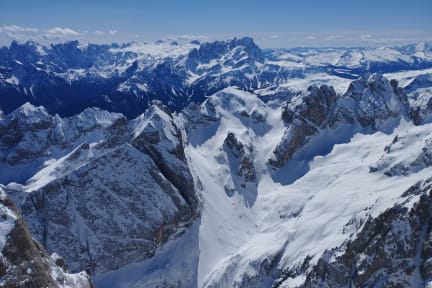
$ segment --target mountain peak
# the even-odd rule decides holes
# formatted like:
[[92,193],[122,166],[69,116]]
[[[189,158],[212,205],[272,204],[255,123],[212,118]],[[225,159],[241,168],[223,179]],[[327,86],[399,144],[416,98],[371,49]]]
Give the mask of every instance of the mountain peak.
[[21,115],[27,117],[34,116],[35,114],[42,115],[49,115],[45,108],[42,106],[35,106],[29,102],[26,102],[11,113],[13,115],[17,115],[15,116]]
[[238,47],[242,49],[246,53],[248,58],[254,61],[260,62],[264,62],[265,55],[262,51],[255,43],[252,38],[248,37],[241,38],[234,38],[230,40],[222,41],[209,42],[201,44],[199,48],[192,50],[189,55],[189,58],[199,58],[201,63],[209,63],[213,59],[222,57],[231,51]]

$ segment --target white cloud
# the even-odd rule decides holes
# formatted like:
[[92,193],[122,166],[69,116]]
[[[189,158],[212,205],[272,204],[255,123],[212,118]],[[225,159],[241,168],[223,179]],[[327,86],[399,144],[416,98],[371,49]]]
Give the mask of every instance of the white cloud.
[[184,41],[201,40],[208,40],[209,38],[208,36],[204,35],[183,34],[182,34],[180,35],[170,35],[166,38],[169,40],[180,41]]
[[26,32],[35,33],[39,31],[39,29],[38,28],[28,27],[24,27],[16,25],[4,25],[0,26],[0,33],[5,32],[15,33],[22,32]]
[[280,35],[271,35],[270,38],[273,39],[279,39],[280,37]]
[[33,41],[43,44],[48,44],[60,42],[64,42],[74,40],[78,40],[82,42],[92,42],[101,43],[115,40],[118,36],[118,31],[114,29],[105,30],[101,29],[87,30],[86,29],[78,30],[68,27],[63,27],[59,26],[44,28],[29,27],[16,25],[0,25],[0,45],[8,45],[12,40],[16,40],[20,42]]
[[40,36],[44,39],[53,40],[58,40],[66,38],[72,36],[79,36],[79,33],[69,28],[55,27],[54,28],[44,29],[43,31],[44,33]]
[[368,40],[373,38],[373,36],[369,34],[363,34],[359,37],[363,40]]
[[339,40],[343,38],[341,35],[331,35],[327,36],[323,39],[326,41],[330,41]]
[[[8,45],[12,40],[16,40],[20,42],[23,42],[31,40],[43,44],[47,44],[59,42],[63,42],[73,40],[78,40],[84,42],[90,42],[101,43],[111,41],[118,41],[119,34],[117,29],[110,29],[104,30],[100,29],[90,30],[76,30],[72,28],[59,26],[46,28],[27,27],[16,25],[0,25],[0,45]],[[204,39],[208,36],[198,35],[175,35],[170,37],[172,39],[180,40],[193,39]],[[133,39],[126,38],[126,42]]]
[[5,36],[4,38],[11,40],[25,41],[29,40],[42,41],[49,41],[56,40],[61,41],[74,38],[75,39],[80,36],[79,32],[67,27],[62,27],[44,28],[44,29],[32,27],[27,27],[16,25],[2,25],[0,28],[0,36]]
[[25,39],[27,38],[23,35],[19,33],[8,32],[6,33],[7,37],[8,37],[14,40],[23,41],[27,40]]

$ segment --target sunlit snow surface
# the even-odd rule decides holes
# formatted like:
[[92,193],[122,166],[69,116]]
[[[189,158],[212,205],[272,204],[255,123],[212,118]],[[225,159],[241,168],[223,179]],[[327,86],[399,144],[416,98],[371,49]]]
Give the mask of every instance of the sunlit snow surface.
[[[170,242],[148,262],[133,265],[96,277],[96,283],[106,287],[146,287],[144,283],[151,283],[158,277],[173,283],[196,277],[193,287],[230,287],[245,275],[253,276],[258,273],[260,263],[265,259],[273,259],[277,254],[280,258],[278,268],[285,268],[301,265],[307,256],[312,257],[311,264],[315,263],[325,250],[339,246],[360,228],[360,222],[368,216],[376,216],[401,201],[400,195],[413,184],[430,176],[432,168],[426,168],[407,176],[388,177],[381,173],[370,173],[370,167],[383,156],[385,147],[391,143],[396,135],[417,136],[404,147],[409,151],[410,147],[428,135],[432,128],[432,123],[417,127],[403,120],[389,135],[379,132],[369,135],[357,133],[346,143],[336,144],[328,155],[319,155],[319,151],[307,151],[311,155],[316,155],[306,167],[306,172],[286,166],[281,169],[287,178],[298,179],[287,186],[267,163],[275,147],[281,140],[285,127],[280,118],[280,109],[265,104],[254,95],[229,88],[211,97],[201,107],[201,114],[212,116],[215,120],[193,125],[187,136],[186,153],[203,201],[201,222],[194,224],[186,234]],[[254,147],[253,157],[257,172],[256,189],[238,189],[232,194],[226,192],[227,183],[236,188],[236,171],[230,171],[229,160],[223,148],[223,143],[228,132],[232,132],[243,142]],[[265,116],[265,125],[248,121],[240,116],[243,110],[250,115],[254,111]],[[288,278],[280,287],[291,287],[303,283],[305,278]],[[326,135],[338,143],[339,132],[329,130]],[[207,105],[209,101],[216,105],[215,111],[209,111]],[[388,160],[396,162],[406,159],[397,156]],[[177,121],[186,123],[183,116],[178,116]],[[107,285],[112,282],[114,286]]]
[[[283,133],[279,118],[267,117],[272,129],[262,136],[254,135],[253,130],[240,124],[237,118],[228,112],[221,119],[221,123],[216,133],[196,146],[190,145],[188,150],[194,170],[203,185],[204,206],[200,231],[200,244],[201,250],[198,272],[198,287],[219,283],[223,287],[237,280],[244,273],[255,274],[257,269],[249,264],[274,255],[281,249],[283,253],[280,265],[292,266],[303,262],[305,257],[309,255],[316,261],[324,250],[340,245],[350,234],[342,232],[344,227],[353,217],[359,219],[368,215],[376,216],[385,209],[393,206],[403,192],[416,181],[427,178],[432,170],[426,169],[409,177],[396,177],[390,178],[379,173],[375,174],[369,173],[369,166],[378,160],[383,153],[385,146],[391,142],[396,134],[403,133],[412,128],[411,124],[402,123],[391,135],[376,133],[372,135],[355,135],[349,143],[336,145],[328,155],[315,157],[311,163],[309,172],[291,185],[284,186],[274,181],[271,170],[264,167],[260,170],[256,200],[250,205],[246,195],[237,192],[231,198],[224,192],[224,184],[231,173],[223,163],[210,155],[217,155],[221,153],[220,148],[228,131],[232,131],[250,138],[250,142],[255,144],[256,159],[268,159],[270,155],[266,145],[271,146],[277,136]],[[425,135],[431,129],[432,125],[424,125],[417,133]],[[298,173],[294,169],[285,171],[289,175]],[[268,115],[278,115],[277,110]],[[260,102],[255,100],[257,108]],[[197,134],[206,132],[197,130]],[[336,140],[339,135],[332,135]]]

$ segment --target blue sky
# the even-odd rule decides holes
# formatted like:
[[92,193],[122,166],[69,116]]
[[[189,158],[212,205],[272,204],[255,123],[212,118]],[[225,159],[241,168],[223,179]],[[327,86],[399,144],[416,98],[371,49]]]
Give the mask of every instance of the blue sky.
[[341,46],[372,45],[390,42],[406,42],[432,39],[432,0],[365,0],[361,1],[337,0],[272,0],[260,1],[220,0],[216,1],[196,0],[165,0],[101,1],[79,0],[70,1],[56,0],[0,0],[0,44],[7,44],[13,39],[24,41],[30,38],[40,42],[51,42],[75,39],[86,42],[109,42],[154,41],[158,39],[181,37],[186,38],[200,38],[204,40],[225,39],[237,36],[252,36],[261,47],[326,46]]

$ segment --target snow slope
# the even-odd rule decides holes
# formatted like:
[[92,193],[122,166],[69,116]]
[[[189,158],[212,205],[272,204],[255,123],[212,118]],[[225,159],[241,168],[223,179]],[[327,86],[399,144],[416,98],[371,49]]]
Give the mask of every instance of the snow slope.
[[[354,130],[348,139],[339,135],[344,129],[340,127],[328,128],[324,134],[315,136],[318,140],[309,142],[280,169],[276,169],[268,163],[288,126],[281,120],[282,108],[271,103],[266,104],[256,95],[233,88],[227,88],[213,95],[200,105],[192,105],[175,119],[183,127],[186,144],[185,151],[202,203],[200,222],[195,224],[182,236],[170,239],[167,245],[155,254],[151,260],[97,276],[95,284],[122,287],[146,287],[150,283],[180,287],[303,287],[322,259],[336,259],[347,250],[346,244],[359,238],[371,219],[378,219],[389,209],[402,205],[411,209],[420,198],[420,194],[409,200],[404,195],[418,183],[430,177],[432,162],[423,163],[410,173],[388,176],[383,169],[371,169],[377,164],[385,160],[386,167],[417,159],[430,136],[431,124],[416,126],[409,120],[399,118],[391,129],[385,128],[385,132],[365,130]],[[399,271],[389,274],[389,279],[413,287],[424,287],[420,270],[421,261],[413,259],[413,263],[417,263],[414,274],[405,274]],[[316,145],[325,138],[333,139],[331,149],[327,152]],[[243,168],[254,172],[254,177],[249,177]],[[191,254],[182,254],[183,249],[189,249]],[[393,149],[396,134],[399,139]],[[404,231],[403,227],[395,227],[399,231]],[[287,182],[281,175],[292,180]]]
[[[368,167],[379,159],[385,148],[397,134],[405,133],[414,127],[411,123],[402,122],[391,134],[375,133],[371,135],[355,134],[348,144],[336,144],[330,153],[324,156],[317,156],[310,162],[307,174],[290,185],[284,185],[274,180],[274,172],[265,163],[283,133],[284,127],[281,123],[279,111],[273,111],[253,95],[229,89],[209,98],[208,102],[217,102],[216,111],[221,123],[200,126],[191,132],[192,136],[187,150],[194,172],[202,184],[203,208],[200,230],[200,254],[198,270],[198,287],[226,287],[247,285],[246,279],[261,278],[249,284],[254,287],[266,287],[272,283],[278,271],[293,269],[308,259],[309,265],[314,265],[325,250],[341,245],[358,227],[345,227],[350,222],[360,223],[369,216],[375,217],[398,202],[402,193],[417,181],[427,178],[432,171],[430,167],[408,177],[387,177],[380,173],[371,174]],[[243,189],[234,183],[234,194],[226,190],[227,183],[235,182],[236,172],[230,169],[228,156],[223,149],[223,141],[228,132],[232,132],[245,142],[254,146],[254,162],[257,173],[257,181],[254,186]],[[264,132],[249,122],[243,123],[238,110],[243,108],[249,115],[253,109],[267,116],[268,130]],[[282,287],[292,287],[305,281],[304,274],[286,280]],[[424,139],[432,127],[427,125],[415,128],[418,139]],[[265,262],[271,266],[265,273],[261,270]],[[200,141],[196,141],[192,135],[200,135]],[[285,173],[296,173],[296,171],[285,170]]]

